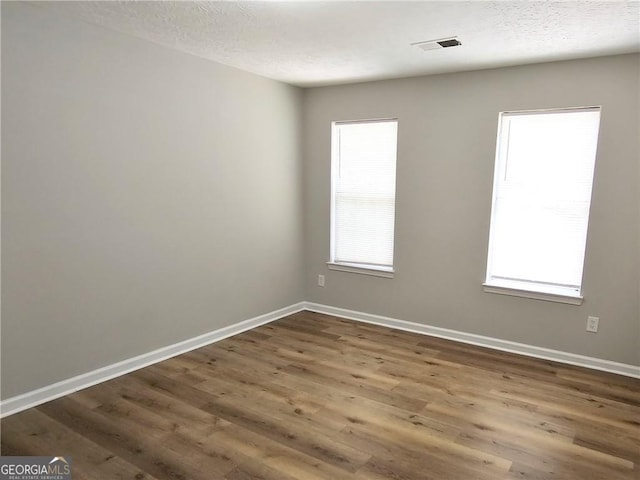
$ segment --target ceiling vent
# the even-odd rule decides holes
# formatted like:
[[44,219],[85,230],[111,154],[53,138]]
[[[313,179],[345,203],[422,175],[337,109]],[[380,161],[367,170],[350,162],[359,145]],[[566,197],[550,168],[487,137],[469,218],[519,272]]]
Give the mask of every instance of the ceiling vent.
[[450,37],[438,39],[412,43],[411,46],[416,46],[424,50],[433,50],[451,47],[462,45],[462,43],[455,37]]

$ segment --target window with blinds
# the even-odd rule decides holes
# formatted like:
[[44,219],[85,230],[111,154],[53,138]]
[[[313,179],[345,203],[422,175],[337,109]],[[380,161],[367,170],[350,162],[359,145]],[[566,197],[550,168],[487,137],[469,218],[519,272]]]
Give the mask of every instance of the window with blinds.
[[332,129],[332,180],[331,203],[331,243],[330,264],[383,272],[393,272],[396,161],[397,151],[397,118],[346,122],[334,122]]
[[551,298],[535,297],[553,301],[553,295],[576,299],[567,303],[580,303],[582,296],[582,278],[600,115],[600,107],[500,113],[499,121],[487,271],[485,286],[549,294]]

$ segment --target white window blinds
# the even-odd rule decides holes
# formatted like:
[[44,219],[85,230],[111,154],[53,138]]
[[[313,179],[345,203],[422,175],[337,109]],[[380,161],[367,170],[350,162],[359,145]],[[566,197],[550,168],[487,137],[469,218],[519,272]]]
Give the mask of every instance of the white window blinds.
[[495,286],[568,296],[580,297],[590,204],[600,116],[600,108],[588,108],[506,113],[500,115],[495,167],[494,190],[486,284]]
[[379,120],[348,122],[334,122],[332,133],[332,220],[331,262],[391,271],[393,264],[395,205],[396,156],[397,148],[397,120]]

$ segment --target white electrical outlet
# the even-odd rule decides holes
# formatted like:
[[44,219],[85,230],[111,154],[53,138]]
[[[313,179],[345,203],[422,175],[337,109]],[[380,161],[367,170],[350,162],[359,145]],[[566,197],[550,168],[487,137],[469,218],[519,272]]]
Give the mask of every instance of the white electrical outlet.
[[323,287],[325,286],[325,276],[323,275],[318,275],[318,286]]
[[597,333],[598,331],[599,321],[599,317],[597,317],[589,316],[587,319],[587,323],[586,330],[589,332]]

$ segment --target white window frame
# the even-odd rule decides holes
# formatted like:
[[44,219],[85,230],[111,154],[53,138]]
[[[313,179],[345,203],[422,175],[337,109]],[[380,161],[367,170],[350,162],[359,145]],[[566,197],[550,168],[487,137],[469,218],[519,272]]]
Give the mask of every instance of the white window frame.
[[[490,231],[487,259],[486,277],[483,286],[485,292],[556,302],[574,305],[581,305],[584,299],[582,289],[584,281],[584,265],[586,258],[586,241],[584,247],[582,277],[579,285],[575,291],[561,286],[554,288],[552,284],[542,284],[538,285],[533,281],[519,281],[501,280],[491,276],[491,271],[493,251],[494,217],[496,210],[497,190],[501,171],[499,167],[504,154],[500,148],[502,144],[504,132],[502,130],[504,116],[525,115],[594,111],[601,113],[601,106],[590,106],[586,107],[577,107],[535,110],[501,112],[499,118],[496,145],[496,157],[495,161]],[[594,171],[591,184],[591,196],[593,191],[593,183],[595,176],[595,162],[597,158],[597,138],[594,162]],[[589,213],[587,213],[587,230],[589,222]]]
[[[331,180],[330,203],[330,259],[327,263],[328,269],[333,270],[367,275],[386,278],[394,278],[395,274],[395,251],[393,257],[392,266],[384,265],[341,262],[335,261],[335,212],[336,182],[338,173],[337,162],[339,154],[339,145],[336,133],[337,127],[341,125],[389,122],[396,122],[398,125],[398,118],[392,117],[387,118],[382,118],[358,120],[338,121],[331,122]],[[395,244],[395,220],[394,222],[393,232]],[[396,150],[398,139],[396,136]]]

